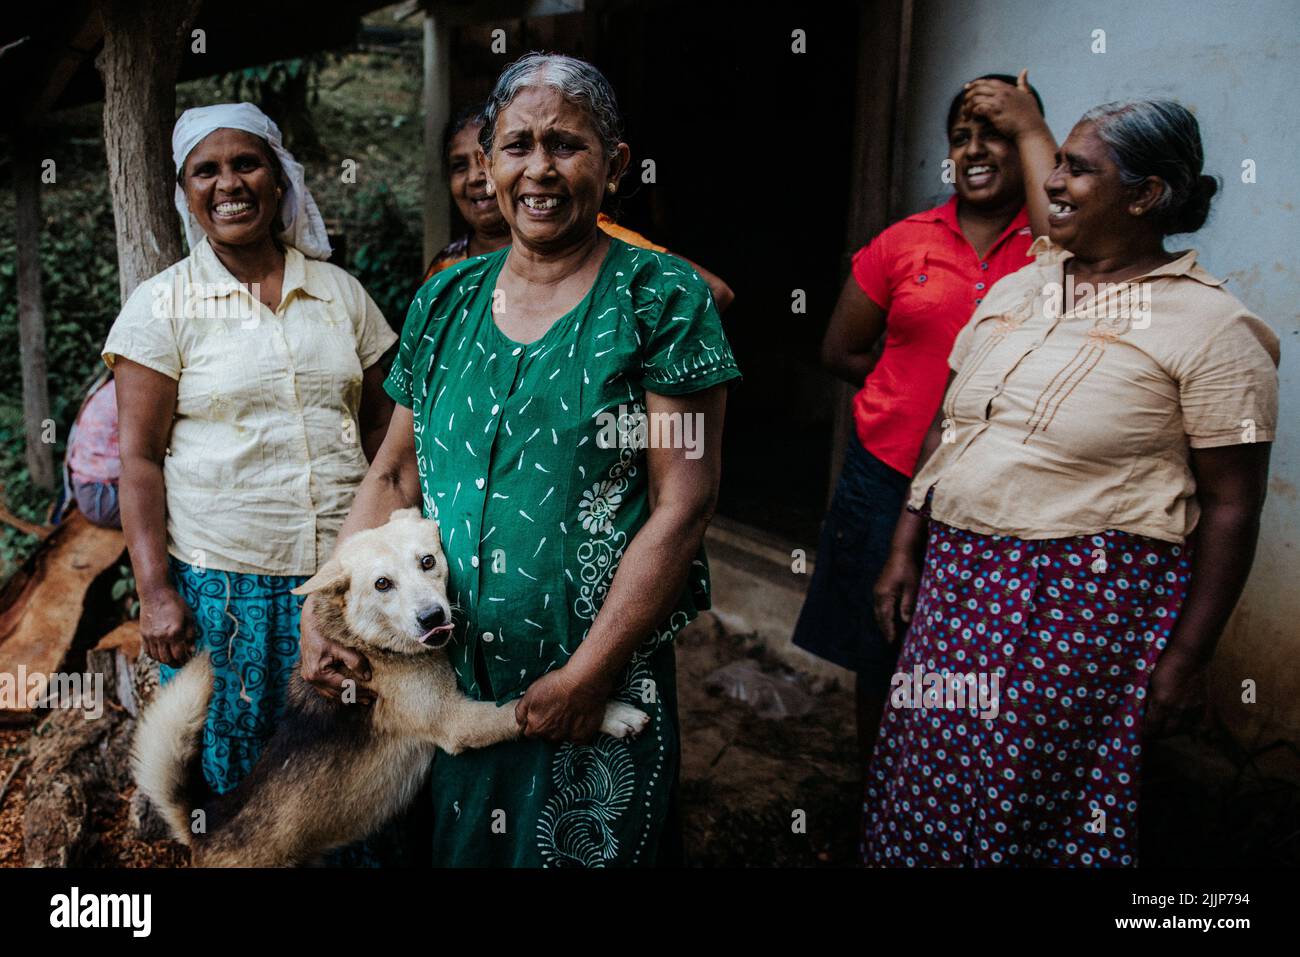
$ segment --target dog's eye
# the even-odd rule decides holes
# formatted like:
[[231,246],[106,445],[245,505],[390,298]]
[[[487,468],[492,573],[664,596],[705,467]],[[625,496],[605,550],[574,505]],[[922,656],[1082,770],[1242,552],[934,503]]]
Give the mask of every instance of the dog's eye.
[[430,555],[424,555],[420,561],[421,568],[425,570],[429,570],[435,567],[436,563],[434,556]]
[[374,584],[377,591],[384,592],[388,590],[393,586],[390,580],[384,577],[381,577],[376,580]]

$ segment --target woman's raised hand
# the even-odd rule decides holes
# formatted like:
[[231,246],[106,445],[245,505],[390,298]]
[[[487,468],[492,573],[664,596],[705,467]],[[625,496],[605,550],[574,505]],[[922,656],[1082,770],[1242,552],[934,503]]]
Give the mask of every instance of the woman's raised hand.
[[303,679],[321,695],[346,703],[372,704],[376,695],[362,683],[371,679],[370,665],[365,656],[323,636],[316,627],[313,611],[314,595],[309,595],[303,603],[300,627],[300,666]]
[[181,667],[190,656],[193,642],[193,625],[190,610],[174,587],[167,585],[152,592],[142,592],[140,596],[140,633],[145,652],[160,663],[173,667]]
[[1015,87],[996,79],[978,79],[965,84],[965,97],[962,111],[964,116],[972,116],[984,118],[1006,137],[1016,139],[1026,132],[1047,130],[1046,123],[1028,84],[1026,68],[1020,72]]

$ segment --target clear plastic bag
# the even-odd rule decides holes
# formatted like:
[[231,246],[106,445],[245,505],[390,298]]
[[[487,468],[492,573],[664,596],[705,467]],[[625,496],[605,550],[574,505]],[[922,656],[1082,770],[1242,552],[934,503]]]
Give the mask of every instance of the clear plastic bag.
[[813,709],[814,698],[801,688],[795,675],[764,672],[755,661],[744,659],[732,662],[710,673],[705,680],[706,689],[749,704],[758,716],[766,718],[785,718],[803,716]]

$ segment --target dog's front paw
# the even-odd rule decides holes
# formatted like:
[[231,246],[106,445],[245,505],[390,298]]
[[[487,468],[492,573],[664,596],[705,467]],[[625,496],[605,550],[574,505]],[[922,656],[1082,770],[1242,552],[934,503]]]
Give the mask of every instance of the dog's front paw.
[[601,727],[602,732],[617,738],[634,737],[644,730],[650,720],[649,715],[633,706],[619,702],[608,702]]

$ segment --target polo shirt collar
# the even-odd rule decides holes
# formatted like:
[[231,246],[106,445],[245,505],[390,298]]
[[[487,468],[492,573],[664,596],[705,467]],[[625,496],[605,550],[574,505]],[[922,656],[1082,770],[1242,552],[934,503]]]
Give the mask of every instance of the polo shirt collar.
[[[308,269],[306,258],[296,247],[285,245],[285,269],[282,287],[281,303],[288,302],[291,294],[299,291],[321,301],[331,301],[333,297],[329,286],[317,274],[317,270]],[[238,282],[216,255],[205,237],[192,251],[196,277],[200,283],[199,298],[205,299],[228,294],[232,291],[231,284],[238,286]]]
[[[966,242],[958,217],[958,196],[954,193],[946,202],[932,209],[923,211],[907,218],[907,221],[918,222],[939,222],[947,226],[951,232]],[[1019,211],[990,248],[986,256],[991,254],[1011,235],[1030,226],[1027,209],[1023,204]]]

